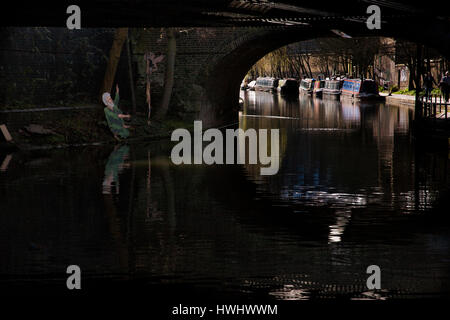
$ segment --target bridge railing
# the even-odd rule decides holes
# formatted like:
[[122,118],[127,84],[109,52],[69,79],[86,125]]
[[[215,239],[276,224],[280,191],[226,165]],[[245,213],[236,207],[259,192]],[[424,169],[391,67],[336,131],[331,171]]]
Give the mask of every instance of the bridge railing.
[[450,120],[450,116],[449,112],[450,103],[446,101],[442,96],[431,96],[427,97],[425,96],[420,97],[420,101],[422,108],[422,115],[424,118],[439,119]]

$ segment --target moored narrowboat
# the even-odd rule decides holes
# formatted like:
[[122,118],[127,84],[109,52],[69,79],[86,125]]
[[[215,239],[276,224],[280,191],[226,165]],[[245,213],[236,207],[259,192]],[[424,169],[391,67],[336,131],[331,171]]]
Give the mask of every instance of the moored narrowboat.
[[257,81],[253,80],[249,82],[247,86],[247,90],[250,91],[255,91],[255,88],[256,82]]
[[365,80],[357,79],[345,79],[342,88],[342,97],[347,98],[351,98],[363,100],[375,100],[383,98],[378,94],[378,87],[375,81],[371,79],[363,79]]
[[315,82],[313,92],[315,96],[320,97],[322,97],[323,89],[325,85],[325,80],[318,80],[316,81]]
[[300,88],[300,93],[307,94],[312,94],[314,89],[314,87],[315,79],[307,78],[306,79],[302,79],[300,85],[299,90]]
[[341,92],[342,81],[340,80],[325,80],[325,84],[323,89],[322,92],[323,97],[327,97],[330,98],[339,99]]
[[289,78],[287,79],[283,79],[279,80],[277,90],[279,92],[283,95],[295,94],[296,96],[298,93],[299,87],[297,79]]
[[258,91],[275,92],[277,89],[279,80],[275,78],[267,77],[258,77],[256,81],[255,90]]

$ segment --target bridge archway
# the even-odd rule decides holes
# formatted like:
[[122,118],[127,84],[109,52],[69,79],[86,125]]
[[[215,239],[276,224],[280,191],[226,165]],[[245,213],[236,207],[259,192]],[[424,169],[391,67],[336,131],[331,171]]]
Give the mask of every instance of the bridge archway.
[[236,122],[236,114],[239,108],[238,100],[240,83],[245,75],[256,62],[267,54],[279,48],[292,43],[318,38],[329,37],[337,37],[330,29],[336,29],[347,33],[353,37],[390,37],[405,40],[423,45],[437,50],[445,57],[450,58],[450,35],[448,25],[443,21],[436,21],[432,24],[418,21],[415,25],[411,25],[406,29],[395,24],[378,30],[370,30],[360,24],[358,29],[353,29],[348,25],[337,24],[333,26],[328,24],[320,28],[289,27],[267,28],[250,28],[239,37],[223,44],[220,50],[215,50],[227,53],[223,55],[210,57],[208,61],[198,74],[197,81],[203,90],[198,117],[210,126],[227,124]]

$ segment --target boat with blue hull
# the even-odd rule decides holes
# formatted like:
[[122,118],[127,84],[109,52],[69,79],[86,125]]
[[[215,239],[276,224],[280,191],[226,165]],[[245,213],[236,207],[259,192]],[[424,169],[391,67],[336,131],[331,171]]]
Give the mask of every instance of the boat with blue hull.
[[385,97],[380,96],[378,91],[378,87],[375,81],[371,79],[345,79],[343,83],[342,90],[341,90],[343,98],[349,98],[363,100],[381,100]]

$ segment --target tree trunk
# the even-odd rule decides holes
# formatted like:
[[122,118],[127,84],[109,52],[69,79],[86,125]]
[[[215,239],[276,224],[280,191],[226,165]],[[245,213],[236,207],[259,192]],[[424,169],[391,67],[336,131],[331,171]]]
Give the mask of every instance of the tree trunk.
[[123,45],[127,38],[128,34],[128,28],[117,28],[114,35],[114,39],[111,48],[103,82],[101,89],[100,96],[100,100],[102,92],[110,92],[114,81],[118,63],[120,59],[120,57]]
[[310,64],[309,57],[308,55],[305,56],[307,57],[306,64],[308,68],[309,73],[309,77],[312,78],[312,72]]
[[132,101],[132,114],[134,115],[136,112],[136,102],[134,86],[134,79],[133,72],[132,57],[131,50],[130,45],[131,47],[131,42],[129,36],[128,36],[126,45],[127,49],[128,67],[130,84],[130,88]]
[[151,72],[152,72],[151,68],[150,53],[147,52],[144,56],[144,58],[146,62],[146,100],[148,107],[148,117],[147,122],[149,126],[150,124],[151,110]]
[[168,41],[167,46],[167,60],[165,74],[164,88],[162,100],[160,107],[156,115],[158,119],[164,118],[167,113],[169,106],[173,88],[174,80],[175,61],[176,51],[176,39],[175,34],[173,29],[168,29],[167,32]]
[[298,61],[301,68],[302,76],[302,78],[304,78],[306,74],[306,78],[307,76],[307,71],[301,54],[300,53]]
[[412,90],[415,89],[416,85],[415,87],[415,65],[412,65],[411,69],[410,67],[410,74],[409,79],[408,90]]
[[415,87],[415,78],[416,68],[415,61],[415,57],[409,57],[409,61],[407,64],[407,66],[410,72],[409,73],[409,77],[408,90],[413,90]]

